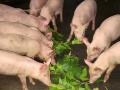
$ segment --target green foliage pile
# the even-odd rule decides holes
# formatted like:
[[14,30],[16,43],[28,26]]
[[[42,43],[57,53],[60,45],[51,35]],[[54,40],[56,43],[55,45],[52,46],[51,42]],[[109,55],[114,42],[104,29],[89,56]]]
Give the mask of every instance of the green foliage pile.
[[52,83],[53,83],[51,87],[50,86],[49,90],[91,90],[88,83],[87,70],[85,66],[80,66],[80,60],[79,58],[75,56],[70,54],[71,48],[72,45],[76,44],[80,44],[79,40],[76,39],[71,42],[65,42],[65,41],[62,35],[56,32],[53,35],[53,39],[52,37],[54,44],[54,48],[56,52],[56,54],[57,64],[53,66],[50,67],[51,72],[52,76]]

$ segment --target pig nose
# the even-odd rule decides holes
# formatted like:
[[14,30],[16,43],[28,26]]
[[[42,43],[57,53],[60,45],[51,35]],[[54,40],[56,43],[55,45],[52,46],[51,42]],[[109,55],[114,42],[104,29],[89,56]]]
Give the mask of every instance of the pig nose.
[[93,82],[91,81],[88,82],[91,84],[93,84]]
[[91,58],[88,56],[87,59],[88,60]]
[[48,81],[48,86],[51,86],[52,85],[51,80],[49,83]]

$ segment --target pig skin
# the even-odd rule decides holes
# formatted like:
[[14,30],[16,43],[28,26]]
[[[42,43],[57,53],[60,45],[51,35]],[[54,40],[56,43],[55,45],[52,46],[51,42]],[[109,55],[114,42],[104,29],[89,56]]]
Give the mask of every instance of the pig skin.
[[83,41],[86,45],[87,47],[87,59],[91,61],[92,61],[100,55],[101,53],[102,52],[107,49],[108,49],[112,41],[113,41],[120,37],[120,14],[115,14],[117,15],[114,15],[104,20],[102,23],[97,29],[93,37],[93,39],[91,43],[89,43],[87,39],[83,39]]
[[12,33],[21,35],[29,37],[33,39],[35,39],[41,42],[42,42],[47,45],[51,47],[52,49],[53,43],[52,41],[47,39],[41,32],[38,32],[40,31],[35,28],[30,28],[22,24],[13,22],[1,21],[0,24],[0,33],[7,33],[5,34],[10,33]]
[[32,79],[33,78],[38,80],[49,86],[51,83],[50,77],[49,64],[51,62],[44,63],[44,64],[36,62],[36,61],[30,58],[23,56],[21,56],[17,54],[10,52],[0,50],[0,74],[7,75],[17,75],[19,78],[22,84],[22,90],[28,90],[27,84],[26,81],[26,77],[28,77]]
[[30,14],[35,16],[39,16],[39,14],[41,10],[48,0],[30,0],[30,6],[29,4],[30,10]]
[[111,73],[118,63],[119,65],[120,63],[120,51],[119,53],[120,47],[120,41],[118,42],[113,45],[108,49],[101,54],[94,63],[92,63],[86,60],[85,63],[86,61],[86,63],[89,67],[90,81],[90,83],[94,83],[98,78],[100,78],[103,73],[105,73],[104,82],[106,82],[108,80]]
[[75,37],[81,41],[82,41],[83,36],[84,38],[85,32],[85,31],[88,27],[90,22],[92,21],[92,30],[96,29],[95,28],[95,19],[97,10],[97,6],[95,0],[84,0],[83,2],[79,4],[75,10],[72,20],[70,25],[71,27],[71,31],[69,36],[67,40],[69,42],[71,40],[73,33],[75,36]]
[[57,30],[57,25],[56,24],[55,17],[58,15],[60,15],[60,20],[63,21],[63,16],[62,18],[63,10],[63,6],[64,0],[48,0],[44,7],[42,8],[40,14],[39,18],[41,18],[41,23],[42,23],[44,27],[48,28],[48,24],[49,24],[51,20],[55,31]]
[[30,27],[34,27],[39,29],[38,30],[44,33],[47,31],[49,31],[44,27],[42,27],[42,23],[41,23],[39,18],[29,14],[25,13],[24,10],[23,10],[19,8],[15,8],[7,5],[1,4],[0,5],[0,21],[3,21],[16,22],[24,24]]

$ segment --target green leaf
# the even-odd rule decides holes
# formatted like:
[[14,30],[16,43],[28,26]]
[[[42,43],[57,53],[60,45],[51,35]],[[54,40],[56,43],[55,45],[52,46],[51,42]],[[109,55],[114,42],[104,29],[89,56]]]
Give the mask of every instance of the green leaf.
[[89,85],[86,83],[85,86],[85,90],[91,90]]
[[56,84],[52,84],[49,88],[49,90],[64,90],[64,87],[60,86],[62,85]]
[[88,80],[87,75],[87,68],[85,68],[87,67],[83,68],[81,73],[80,78],[82,81]]
[[79,90],[85,90],[85,88],[81,88],[83,87],[79,88]]
[[66,51],[71,50],[70,46],[66,43],[60,43],[54,47],[57,55],[59,55]]
[[72,45],[79,44],[80,44],[80,40],[76,39],[75,39],[73,40],[72,41]]
[[92,90],[99,90],[99,88],[95,88]]

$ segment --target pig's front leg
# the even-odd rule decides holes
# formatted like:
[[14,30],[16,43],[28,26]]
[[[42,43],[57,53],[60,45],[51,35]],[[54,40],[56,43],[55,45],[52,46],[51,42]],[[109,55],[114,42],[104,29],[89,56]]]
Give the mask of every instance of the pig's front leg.
[[92,30],[95,30],[95,16],[92,21]]
[[55,17],[53,17],[52,22],[54,29],[55,33],[57,31],[57,27],[55,19]]
[[112,66],[108,68],[105,75],[104,80],[104,84],[109,78],[111,73],[115,67],[116,66]]
[[71,39],[73,35],[74,31],[72,29],[70,33],[70,34],[67,40],[68,43]]
[[60,21],[63,22],[63,8],[60,12]]
[[36,10],[30,10],[30,14],[34,16],[38,16],[38,11]]
[[32,85],[36,85],[35,84],[34,80],[30,77],[29,76],[29,80]]
[[27,84],[26,81],[26,77],[23,75],[18,75],[19,78],[21,82],[22,86],[22,90],[28,90]]

